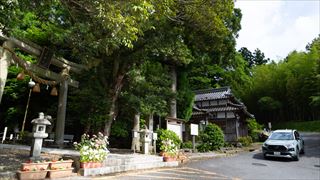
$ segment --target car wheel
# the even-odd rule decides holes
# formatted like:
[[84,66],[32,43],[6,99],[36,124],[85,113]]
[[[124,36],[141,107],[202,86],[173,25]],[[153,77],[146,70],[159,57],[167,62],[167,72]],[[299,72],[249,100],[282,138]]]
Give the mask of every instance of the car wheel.
[[302,144],[302,148],[300,152],[302,154],[304,154],[305,153],[304,148],[304,140]]
[[293,157],[293,160],[298,161],[299,161],[299,148],[296,148],[296,156]]

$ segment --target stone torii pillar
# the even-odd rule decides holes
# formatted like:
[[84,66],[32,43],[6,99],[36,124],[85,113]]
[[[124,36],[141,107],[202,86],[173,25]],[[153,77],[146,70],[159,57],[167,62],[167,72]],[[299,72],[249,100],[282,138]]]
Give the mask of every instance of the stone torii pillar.
[[[3,51],[0,51],[0,86],[0,104],[1,102],[2,97],[4,90],[5,85],[7,78],[8,70],[9,66],[13,63],[12,60],[12,56],[11,52],[8,51],[4,49],[1,50]],[[14,44],[10,41],[5,41],[2,45],[11,49],[15,48],[14,47]],[[1,56],[2,54],[2,58]]]
[[[59,95],[59,99],[58,108],[56,125],[55,134],[55,143],[61,148],[63,147],[64,139],[65,124],[66,110],[67,101],[68,87],[68,82],[65,80],[60,83]],[[64,69],[62,73],[68,73],[68,69]]]

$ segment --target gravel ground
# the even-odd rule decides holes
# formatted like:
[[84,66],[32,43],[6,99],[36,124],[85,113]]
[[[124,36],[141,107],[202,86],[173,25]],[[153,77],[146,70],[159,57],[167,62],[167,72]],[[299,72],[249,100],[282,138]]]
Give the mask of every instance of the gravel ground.
[[[0,173],[3,172],[12,171],[16,171],[20,169],[21,163],[23,163],[27,161],[29,159],[30,151],[26,150],[8,149],[4,148],[0,148]],[[52,154],[42,153],[41,156],[42,158],[47,159],[57,159],[61,158],[61,155]]]

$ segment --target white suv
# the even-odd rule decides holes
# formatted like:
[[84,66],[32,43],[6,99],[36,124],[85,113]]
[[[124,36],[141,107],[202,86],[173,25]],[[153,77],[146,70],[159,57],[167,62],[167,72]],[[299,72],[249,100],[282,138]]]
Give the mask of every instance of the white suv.
[[272,133],[267,140],[263,143],[262,150],[264,158],[273,157],[280,157],[291,158],[294,160],[298,161],[299,159],[299,155],[300,153],[304,153],[304,142],[301,138],[299,133],[295,130],[277,130],[272,132]]

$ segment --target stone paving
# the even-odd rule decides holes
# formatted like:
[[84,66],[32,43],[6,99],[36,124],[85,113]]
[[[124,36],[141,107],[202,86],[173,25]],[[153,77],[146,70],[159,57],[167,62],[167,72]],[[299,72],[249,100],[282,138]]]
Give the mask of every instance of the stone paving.
[[[154,175],[159,179],[167,179],[169,174],[173,179],[194,179],[187,175],[191,172],[196,175],[200,173],[202,178],[200,179],[208,179],[205,177],[209,177],[213,175],[219,179],[229,179],[228,177],[224,177],[210,172],[201,172],[195,169],[186,169],[185,167],[179,168],[172,168],[169,170],[166,168],[158,168],[161,167],[165,167],[164,165],[158,166],[153,167],[149,166],[147,162],[141,162],[140,165],[134,165],[134,168],[123,167],[117,169],[123,169],[120,171],[114,171],[111,175],[107,175],[91,177],[84,177],[76,174],[72,177],[60,178],[61,180],[90,179],[107,179],[111,177],[118,179],[155,179]],[[20,164],[25,161],[29,158],[30,150],[30,146],[18,145],[0,144],[0,179],[15,179],[16,171],[20,168]],[[188,160],[194,161],[197,160],[202,160],[210,158],[223,157],[236,154],[242,151],[250,151],[261,147],[261,144],[255,144],[252,148],[234,149],[220,152],[200,153],[186,153]],[[49,159],[58,159],[62,157],[66,157],[78,158],[79,154],[77,151],[65,149],[42,148],[42,152],[41,157]],[[128,154],[129,152],[124,153],[119,151],[120,154],[110,154],[109,156],[118,159],[127,159],[131,158],[136,160],[130,160],[138,162],[145,157],[147,160],[150,155],[134,154]],[[150,171],[141,171],[141,169],[147,169],[150,168],[154,168]],[[176,176],[176,174],[182,174],[176,172],[186,172],[179,176]],[[76,164],[76,169],[79,169],[79,164]],[[160,156],[151,156],[156,158]],[[135,167],[140,167],[144,167],[140,169]],[[170,166],[176,166],[175,164]]]

